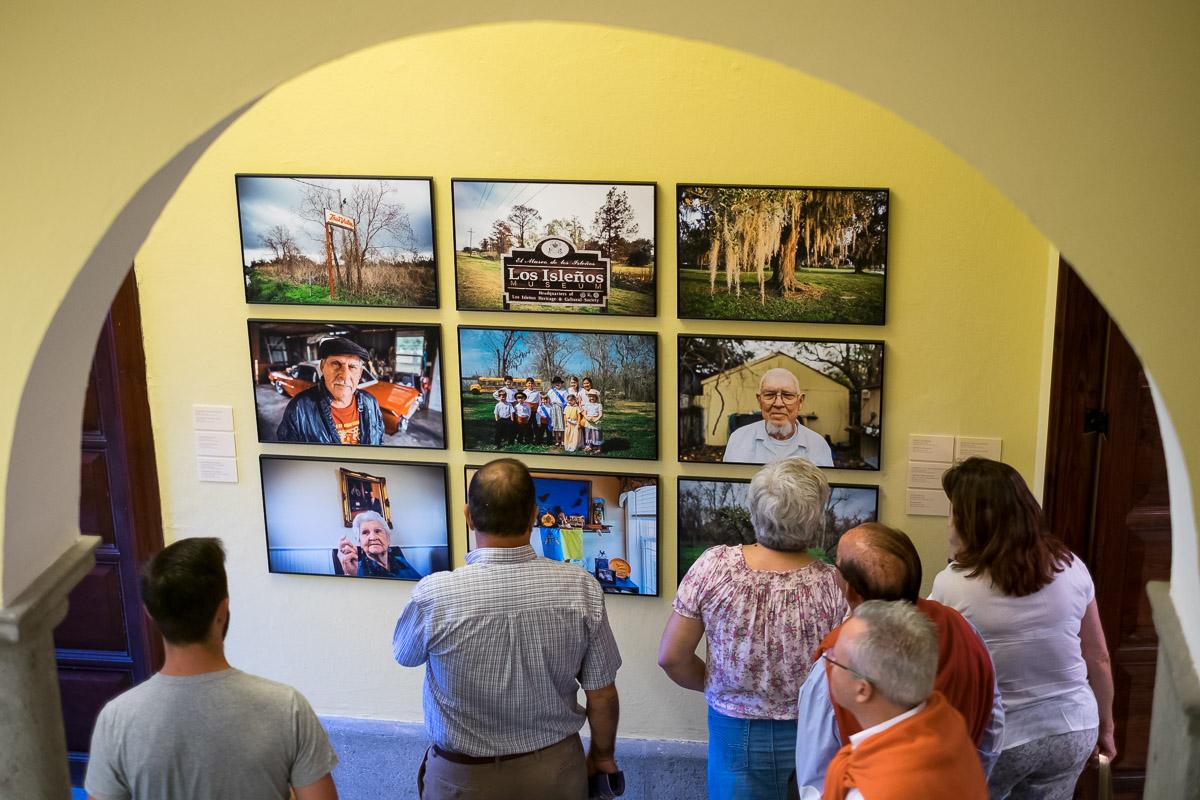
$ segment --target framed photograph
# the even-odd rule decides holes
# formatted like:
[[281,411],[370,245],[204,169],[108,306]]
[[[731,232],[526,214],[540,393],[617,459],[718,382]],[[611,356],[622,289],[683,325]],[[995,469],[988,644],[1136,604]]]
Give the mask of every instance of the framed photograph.
[[251,373],[254,385],[259,442],[405,447],[445,449],[439,326],[383,323],[252,320],[248,322]]
[[355,471],[340,467],[339,472],[342,498],[343,518],[345,527],[351,527],[354,517],[361,512],[372,510],[382,515],[387,525],[391,525],[391,510],[386,487],[386,478]]
[[678,316],[682,318],[883,325],[885,321],[889,190],[876,188],[839,188],[677,184]]
[[248,303],[438,308],[431,178],[239,174],[236,183],[246,298]]
[[[574,471],[531,470],[536,492],[538,523],[532,530],[531,545],[539,556],[577,565],[595,577],[607,593],[653,596],[659,595],[658,538],[658,477],[652,475],[591,473]],[[469,487],[478,466],[467,466],[465,486]],[[473,532],[468,533],[468,545],[471,550],[476,546]]]
[[818,466],[846,469],[879,470],[882,427],[883,341],[865,341],[679,336],[679,460],[688,461],[761,464],[788,457],[803,456]]
[[658,458],[657,341],[656,334],[459,326],[463,449],[472,451],[654,460]]
[[[445,465],[398,462],[358,461],[261,455],[260,462],[269,572],[276,573],[415,580],[431,573],[450,569],[447,478]],[[404,511],[393,519],[391,501]]]
[[[681,580],[696,559],[707,549],[716,545],[750,544],[756,541],[750,522],[748,499],[749,479],[686,478],[681,476],[678,480],[678,565],[677,582]],[[861,524],[878,520],[878,486],[831,484],[832,493],[828,505],[824,540],[810,550],[813,555],[831,563],[835,560],[837,543],[843,533]]]
[[635,183],[452,179],[457,307],[461,310],[505,310],[554,313],[585,313],[630,316],[656,315],[656,250],[655,183]]

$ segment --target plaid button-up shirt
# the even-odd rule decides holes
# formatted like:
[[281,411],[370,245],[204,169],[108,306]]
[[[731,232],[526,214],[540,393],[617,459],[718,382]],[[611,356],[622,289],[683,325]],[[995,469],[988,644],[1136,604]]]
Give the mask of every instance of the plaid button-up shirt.
[[595,690],[613,682],[621,660],[605,611],[602,590],[594,578],[579,567],[538,557],[529,545],[517,548],[481,548],[468,553],[464,568],[431,574],[419,582],[396,624],[393,642],[395,660],[406,667],[427,663],[423,701],[426,729],[431,739],[443,748],[474,756],[492,756],[522,753],[545,747],[581,730],[586,711],[578,704],[578,689]]

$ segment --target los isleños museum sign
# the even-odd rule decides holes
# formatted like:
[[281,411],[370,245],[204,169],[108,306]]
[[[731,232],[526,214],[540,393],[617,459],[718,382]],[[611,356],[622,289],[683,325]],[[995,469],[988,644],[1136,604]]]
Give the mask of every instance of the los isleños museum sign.
[[572,242],[564,237],[550,236],[539,241],[531,248],[514,248],[502,258],[503,308],[507,311],[512,303],[533,303],[558,306],[592,306],[607,310],[611,277],[611,261],[596,251],[577,251]]

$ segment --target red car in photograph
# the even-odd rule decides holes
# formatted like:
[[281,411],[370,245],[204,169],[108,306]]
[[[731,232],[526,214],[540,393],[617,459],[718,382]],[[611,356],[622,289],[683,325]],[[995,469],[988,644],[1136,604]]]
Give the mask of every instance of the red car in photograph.
[[[421,407],[422,397],[419,389],[378,379],[372,372],[364,367],[358,389],[367,392],[375,398],[381,409],[386,434],[390,435],[407,430],[409,421]],[[279,395],[293,397],[314,385],[320,380],[319,361],[305,361],[283,369],[268,371],[268,380]]]

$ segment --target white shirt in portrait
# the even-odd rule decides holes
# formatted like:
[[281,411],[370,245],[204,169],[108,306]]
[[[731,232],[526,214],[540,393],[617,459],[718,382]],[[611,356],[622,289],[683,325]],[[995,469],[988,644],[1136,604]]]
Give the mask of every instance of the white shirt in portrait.
[[737,429],[730,436],[723,455],[723,462],[763,464],[791,457],[803,457],[817,466],[834,467],[830,446],[821,435],[797,423],[796,431],[788,439],[780,440],[767,435],[765,422],[761,420]]

